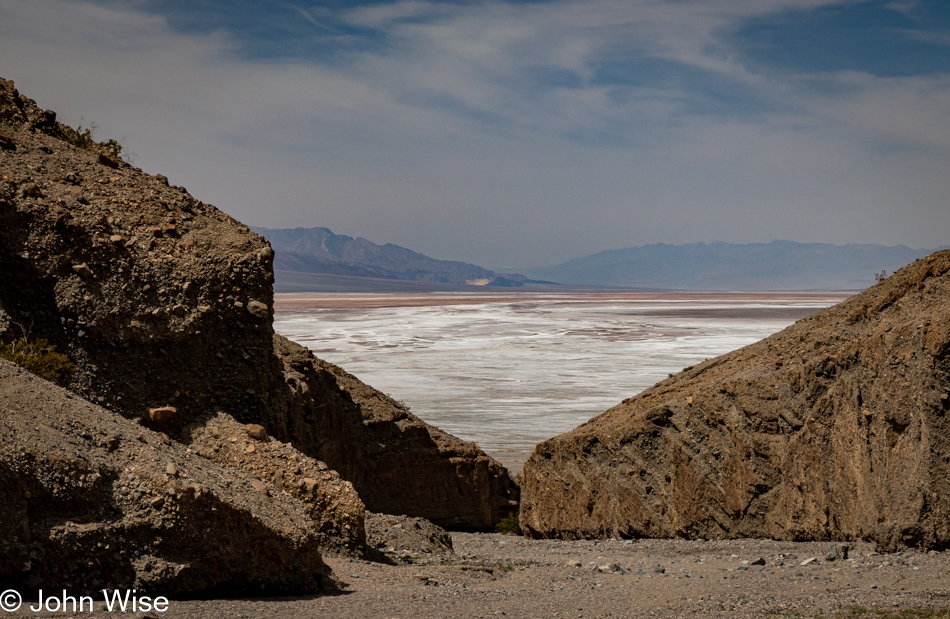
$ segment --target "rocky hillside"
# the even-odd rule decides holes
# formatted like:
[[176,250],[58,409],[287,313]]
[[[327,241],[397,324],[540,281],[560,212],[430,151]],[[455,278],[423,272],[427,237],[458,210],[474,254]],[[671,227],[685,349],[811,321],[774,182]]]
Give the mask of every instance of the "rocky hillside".
[[517,273],[501,275],[473,264],[456,261],[438,260],[393,244],[378,245],[365,239],[335,234],[327,228],[270,229],[255,227],[255,231],[267,237],[277,253],[275,268],[282,271],[328,274],[357,277],[472,285],[510,287],[521,287],[528,279]]
[[[368,408],[328,375],[312,383],[300,378],[321,364],[313,358],[287,360],[288,342],[274,335],[272,325],[273,252],[267,241],[211,205],[201,202],[160,175],[151,176],[103,152],[16,91],[11,81],[0,80],[0,344],[23,338],[48,340],[70,356],[77,369],[67,388],[90,401],[206,455],[208,459],[266,480],[308,505],[324,543],[336,535],[340,549],[362,545],[362,501],[341,499],[334,515],[324,510],[327,494],[345,490],[325,471],[324,459],[372,448],[388,467],[381,471],[378,457],[348,463],[344,476],[352,478],[362,498],[375,506],[387,506],[392,490],[391,468],[402,471],[400,501],[407,515],[444,517],[441,522],[471,529],[491,528],[518,495],[506,471],[472,445],[462,446],[444,440],[441,431],[409,416],[391,401]],[[261,427],[266,444],[238,441],[236,428],[249,424]],[[251,451],[233,453],[231,438]],[[375,434],[387,427],[384,443]],[[363,385],[359,393],[376,393]],[[455,507],[447,514],[445,500]]]
[[948,548],[950,540],[950,251],[942,251],[909,265],[884,282],[753,345],[682,371],[574,430],[538,445],[524,468],[521,522],[526,534],[536,537],[658,537],[709,538],[761,537],[792,540],[873,540],[884,548],[907,546]]

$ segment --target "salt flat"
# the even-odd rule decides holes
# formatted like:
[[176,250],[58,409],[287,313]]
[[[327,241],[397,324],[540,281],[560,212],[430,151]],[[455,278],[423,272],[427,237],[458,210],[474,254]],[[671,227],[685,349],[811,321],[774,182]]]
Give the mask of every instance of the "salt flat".
[[845,299],[846,294],[782,293],[506,293],[359,294],[296,293],[276,295],[274,330],[310,348],[317,356],[347,369],[364,381],[408,405],[420,418],[464,439],[475,441],[487,452],[517,473],[537,443],[569,430],[682,368],[755,342],[816,311]]

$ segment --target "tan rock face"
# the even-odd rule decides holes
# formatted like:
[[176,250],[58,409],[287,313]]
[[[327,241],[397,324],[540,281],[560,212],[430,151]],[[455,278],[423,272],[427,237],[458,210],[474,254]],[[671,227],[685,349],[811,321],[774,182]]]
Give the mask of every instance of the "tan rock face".
[[662,382],[566,434],[540,444],[525,465],[521,523],[528,535],[539,537],[665,537],[704,538],[764,537],[795,540],[870,539],[887,549],[905,545],[942,548],[950,545],[950,408],[942,395],[950,391],[950,252],[943,251],[908,266],[884,282],[756,344],[706,362]]
[[[98,593],[104,588],[133,588],[171,597],[216,587],[244,595],[248,588],[300,593],[316,591],[329,572],[320,557],[320,535],[306,505],[273,485],[189,452],[185,447],[87,401],[0,359],[0,518],[0,590],[69,587],[71,593]],[[247,491],[259,483],[266,492]]]

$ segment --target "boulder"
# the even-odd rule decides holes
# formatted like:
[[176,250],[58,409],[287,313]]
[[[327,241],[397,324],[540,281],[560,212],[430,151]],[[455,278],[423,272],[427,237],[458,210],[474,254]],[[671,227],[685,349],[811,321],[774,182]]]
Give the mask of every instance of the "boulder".
[[282,490],[304,504],[320,539],[320,545],[323,553],[367,556],[368,549],[364,521],[364,506],[353,485],[323,463],[301,453],[290,445],[266,436],[250,435],[254,426],[244,426],[225,413],[219,413],[213,417],[187,427],[185,434],[187,444],[201,456],[225,466],[231,466]]
[[531,537],[722,538],[755,537],[795,540],[874,540],[883,550],[900,547],[945,548],[950,545],[950,418],[946,396],[950,389],[950,251],[941,251],[908,266],[881,283],[757,343],[681,372],[567,433],[539,444],[524,467],[521,526]]
[[252,484],[263,482],[249,474],[196,455],[182,445],[82,399],[7,362],[0,359],[0,503],[0,589],[68,589],[71,594],[98,594],[103,589],[132,589],[171,597],[206,591],[245,594],[247,590],[306,594],[318,590],[329,573],[320,555],[320,535],[304,503],[268,483],[269,496],[252,491]]
[[366,515],[367,538],[369,545],[396,559],[407,559],[411,561],[413,556],[429,554],[448,555],[454,554],[452,536],[440,527],[423,518],[373,513],[369,511]]

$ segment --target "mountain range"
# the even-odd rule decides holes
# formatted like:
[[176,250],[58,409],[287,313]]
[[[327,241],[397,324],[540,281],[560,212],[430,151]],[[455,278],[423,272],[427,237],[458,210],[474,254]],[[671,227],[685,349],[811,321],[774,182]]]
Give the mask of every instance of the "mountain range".
[[268,238],[275,252],[275,268],[279,289],[389,290],[394,288],[457,289],[471,286],[522,287],[526,284],[557,284],[587,288],[610,287],[677,290],[862,290],[875,283],[876,277],[894,271],[935,251],[898,245],[801,243],[783,240],[761,243],[737,244],[721,242],[674,245],[661,243],[604,251],[546,267],[492,270],[460,261],[439,260],[391,243],[380,245],[363,238],[339,235],[324,227],[281,229],[254,227],[254,231]]
[[553,266],[518,270],[529,277],[566,284],[685,290],[859,290],[868,287],[882,271],[892,272],[931,253],[935,249],[913,249],[902,245],[892,246],[865,244],[837,245],[776,240],[769,243],[735,244],[720,242],[677,245],[655,244],[605,251],[578,258]]
[[254,227],[255,232],[267,238],[275,251],[275,270],[279,272],[322,274],[352,278],[365,278],[498,287],[522,287],[529,279],[518,273],[500,274],[478,266],[458,261],[438,260],[394,244],[378,245],[361,237],[356,238],[336,234],[326,227],[308,228],[274,229]]

